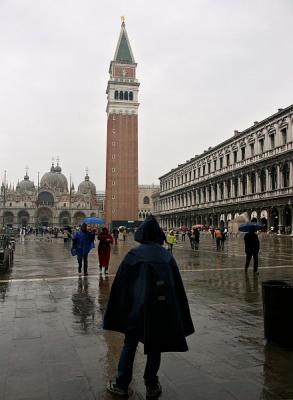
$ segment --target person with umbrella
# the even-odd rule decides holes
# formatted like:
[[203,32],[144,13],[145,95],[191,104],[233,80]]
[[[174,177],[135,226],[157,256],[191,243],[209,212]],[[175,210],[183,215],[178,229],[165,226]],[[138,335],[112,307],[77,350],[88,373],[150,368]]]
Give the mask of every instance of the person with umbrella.
[[99,245],[98,246],[98,251],[99,261],[100,273],[105,272],[105,274],[108,274],[108,270],[109,264],[110,259],[111,245],[113,242],[113,238],[106,227],[102,228],[102,232],[98,234]]
[[88,231],[87,224],[82,222],[81,229],[74,234],[72,247],[71,254],[77,256],[78,264],[78,273],[80,274],[82,271],[82,265],[83,267],[85,277],[88,275],[88,255],[91,249],[95,247],[94,243],[95,235],[95,231]]
[[247,272],[252,256],[254,260],[254,268],[253,266],[254,273],[258,273],[258,256],[260,245],[258,237],[256,233],[256,232],[258,228],[257,224],[249,223],[248,224],[244,224],[240,225],[240,231],[242,231],[247,232],[244,237],[245,246],[246,260],[245,268],[245,272]]

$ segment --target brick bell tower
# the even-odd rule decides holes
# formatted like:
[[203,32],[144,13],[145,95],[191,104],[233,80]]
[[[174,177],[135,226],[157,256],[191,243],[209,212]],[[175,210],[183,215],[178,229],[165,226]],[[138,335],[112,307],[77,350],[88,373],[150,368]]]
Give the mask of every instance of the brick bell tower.
[[136,77],[136,69],[137,65],[134,59],[125,26],[124,18],[122,18],[122,22],[120,34],[113,61],[111,61],[109,71],[110,77],[107,88],[107,144],[106,167],[106,187],[105,214],[106,224],[115,223],[115,225],[123,225],[128,221],[138,221],[138,109],[139,105],[138,100],[138,95],[139,83]]

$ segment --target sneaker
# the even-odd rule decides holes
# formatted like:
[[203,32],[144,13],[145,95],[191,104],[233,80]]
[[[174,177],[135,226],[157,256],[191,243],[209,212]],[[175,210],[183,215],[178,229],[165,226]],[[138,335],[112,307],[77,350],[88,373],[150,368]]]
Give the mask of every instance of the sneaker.
[[105,274],[108,275],[109,274],[108,269],[105,269]]
[[84,272],[84,276],[88,276],[88,272]]
[[102,267],[102,274],[106,273],[105,272],[105,267]]
[[158,398],[162,393],[162,388],[159,382],[157,384],[149,386],[146,386],[146,397],[147,399],[152,398]]
[[115,381],[108,381],[107,383],[107,387],[106,387],[109,392],[119,397],[126,398],[128,398],[129,397],[128,392],[128,390],[118,387]]
[[82,273],[81,268],[78,268],[78,274],[81,274]]

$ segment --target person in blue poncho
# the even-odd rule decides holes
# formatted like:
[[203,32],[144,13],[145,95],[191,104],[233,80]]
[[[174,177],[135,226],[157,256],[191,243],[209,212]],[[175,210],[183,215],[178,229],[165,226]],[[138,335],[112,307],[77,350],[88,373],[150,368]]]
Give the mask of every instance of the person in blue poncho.
[[88,275],[88,254],[91,249],[95,247],[94,243],[95,235],[95,231],[88,231],[87,224],[83,223],[80,230],[76,232],[73,237],[72,254],[77,255],[78,265],[78,273],[82,273],[82,267],[83,265],[84,276]]
[[162,352],[188,351],[186,337],[194,332],[193,324],[185,291],[178,267],[171,253],[162,246],[165,240],[165,235],[154,217],[150,217],[143,222],[135,233],[135,239],[141,245],[130,250],[121,263],[114,280],[104,318],[103,329],[117,331],[125,334],[124,345],[121,352],[116,379],[108,382],[107,387],[108,391],[115,395],[122,397],[128,397],[128,388],[132,378],[132,370],[136,349],[139,341],[144,344],[144,352],[147,356],[144,378],[146,387],[146,395],[147,399],[159,397],[162,392],[161,386],[157,375],[160,365]]

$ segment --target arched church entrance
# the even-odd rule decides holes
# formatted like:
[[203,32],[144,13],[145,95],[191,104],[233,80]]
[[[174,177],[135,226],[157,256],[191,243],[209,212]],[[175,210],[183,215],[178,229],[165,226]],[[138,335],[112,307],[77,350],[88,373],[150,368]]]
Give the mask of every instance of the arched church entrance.
[[67,211],[62,211],[59,216],[59,225],[63,227],[67,226],[71,224],[71,217],[69,212]]
[[79,211],[74,214],[73,220],[75,225],[81,225],[83,220],[87,217],[86,216],[83,212]]
[[44,227],[51,226],[53,223],[53,214],[51,210],[49,208],[45,207],[42,207],[38,209],[36,217],[36,221],[39,226],[46,226]]
[[5,212],[3,217],[4,223],[4,225],[11,226],[13,225],[14,221],[14,216],[12,212],[8,211],[6,212]]
[[21,226],[27,226],[29,222],[30,217],[28,212],[25,210],[21,210],[20,212],[19,210],[18,217],[18,224]]

